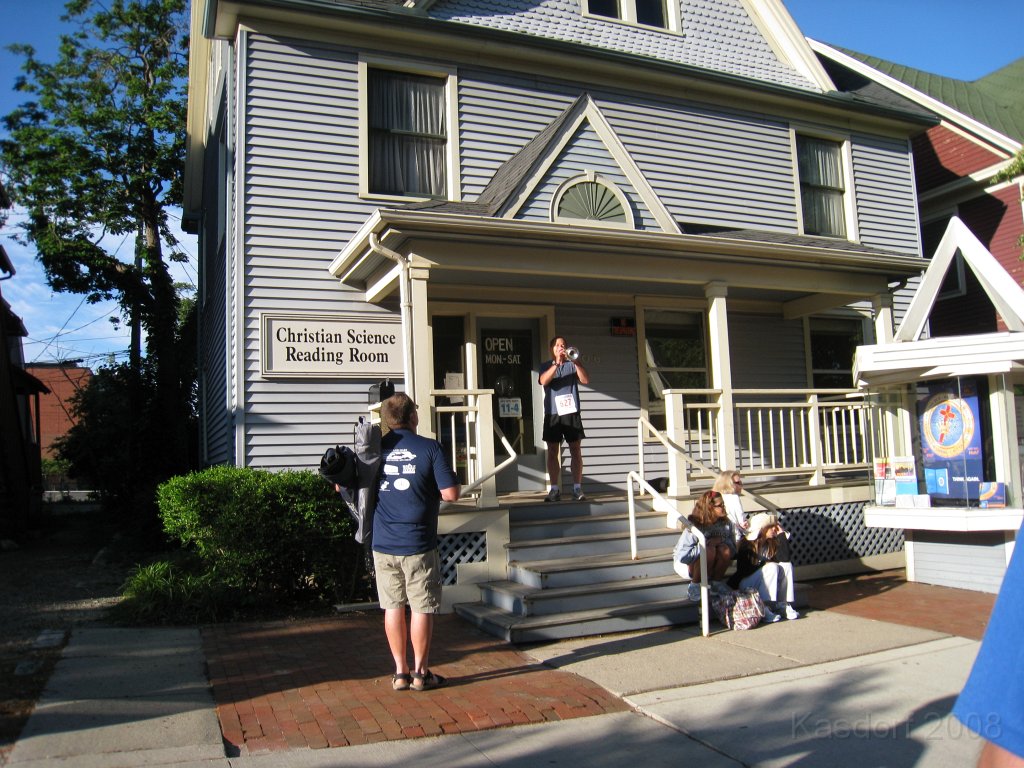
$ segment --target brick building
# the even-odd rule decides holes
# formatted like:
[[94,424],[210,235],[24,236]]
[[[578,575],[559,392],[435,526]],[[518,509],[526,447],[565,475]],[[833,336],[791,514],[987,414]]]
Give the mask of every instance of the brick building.
[[55,458],[53,446],[55,440],[64,435],[74,423],[71,410],[71,401],[75,393],[86,387],[93,373],[89,367],[79,367],[77,360],[58,363],[34,363],[26,366],[26,370],[45,385],[50,392],[39,397],[39,416],[40,442],[43,458]]

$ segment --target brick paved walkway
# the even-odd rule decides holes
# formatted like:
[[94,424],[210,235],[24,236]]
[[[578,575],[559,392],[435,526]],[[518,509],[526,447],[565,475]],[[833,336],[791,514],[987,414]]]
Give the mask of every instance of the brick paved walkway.
[[[629,709],[619,699],[595,684],[572,673],[550,669],[451,614],[436,617],[432,667],[451,681],[447,687],[427,692],[393,692],[390,679],[391,661],[384,637],[382,612],[371,610],[324,619],[257,624],[223,624],[203,629],[203,644],[224,740],[241,755],[295,748],[323,748],[461,732],[587,716]],[[902,570],[810,582],[809,607],[981,639],[996,595],[906,582]]]
[[382,612],[369,610],[320,620],[257,624],[229,624],[205,628],[202,635],[209,676],[225,741],[243,755],[302,747],[321,748],[488,729],[504,726],[566,719],[628,710],[627,706],[603,688],[574,674],[544,667],[505,643],[484,634],[453,615],[437,616],[432,651],[432,668],[449,679],[448,687],[425,692],[394,692],[391,687],[392,664],[384,636]]
[[937,631],[977,640],[982,638],[996,598],[996,594],[905,581],[903,569],[821,580],[810,582],[809,600],[811,608],[831,610],[845,614]]

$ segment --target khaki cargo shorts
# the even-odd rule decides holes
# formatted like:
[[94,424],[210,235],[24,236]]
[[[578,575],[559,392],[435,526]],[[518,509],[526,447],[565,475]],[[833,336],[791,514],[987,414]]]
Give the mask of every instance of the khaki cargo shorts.
[[413,612],[427,614],[440,612],[442,587],[439,556],[437,549],[414,555],[393,555],[373,551],[377,588],[380,607],[386,610],[400,608],[408,604]]

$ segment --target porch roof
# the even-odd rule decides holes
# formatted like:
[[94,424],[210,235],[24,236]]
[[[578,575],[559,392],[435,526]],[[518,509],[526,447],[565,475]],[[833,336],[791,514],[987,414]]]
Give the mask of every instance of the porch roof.
[[921,380],[953,378],[959,376],[986,375],[1024,371],[1024,332],[1005,332],[952,337],[939,337],[911,342],[858,346],[853,375],[858,387],[872,387],[913,382]]
[[682,227],[679,233],[654,232],[495,217],[480,203],[430,202],[376,210],[329,266],[330,273],[344,283],[365,291],[367,301],[380,301],[396,289],[399,272],[396,254],[415,266],[429,267],[431,289],[449,285],[453,290],[488,287],[529,290],[570,286],[575,292],[612,292],[635,295],[651,294],[703,298],[703,287],[714,282],[728,287],[730,298],[783,303],[785,316],[796,317],[887,293],[890,284],[921,273],[928,263],[921,258],[828,238],[739,229]]

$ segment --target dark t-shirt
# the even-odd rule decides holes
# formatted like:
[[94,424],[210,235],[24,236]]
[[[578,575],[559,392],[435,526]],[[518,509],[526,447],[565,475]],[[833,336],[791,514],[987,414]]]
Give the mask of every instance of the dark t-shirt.
[[[545,397],[544,402],[544,412],[546,416],[559,413],[556,401],[557,398],[571,395],[574,406],[570,412],[580,412],[580,401],[578,385],[578,377],[575,364],[571,360],[558,365],[554,377],[544,388]],[[542,365],[539,371],[539,375],[543,375],[548,370],[556,364],[553,360]],[[567,408],[563,404],[563,411]]]
[[427,552],[436,547],[438,513],[440,504],[440,489],[458,486],[458,478],[452,470],[439,443],[404,429],[396,429],[388,433],[382,440],[381,454],[382,458],[377,505],[374,517],[372,546],[374,551],[395,555],[412,555]]

